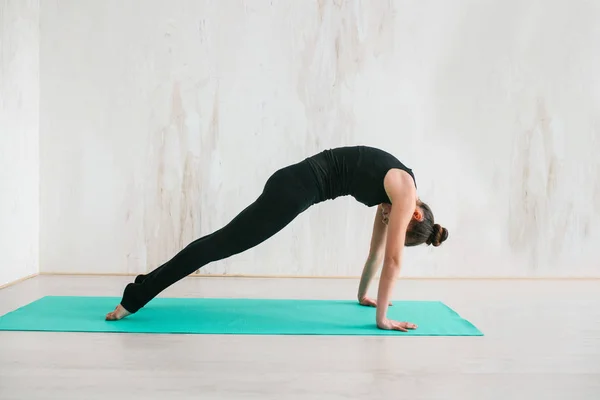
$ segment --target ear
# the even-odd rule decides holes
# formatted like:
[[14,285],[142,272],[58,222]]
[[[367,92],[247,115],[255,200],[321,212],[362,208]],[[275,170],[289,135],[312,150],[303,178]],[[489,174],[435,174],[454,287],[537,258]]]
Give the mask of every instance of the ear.
[[422,222],[424,218],[424,216],[422,210],[418,207],[416,207],[414,212],[413,215],[413,219],[418,220],[416,221]]

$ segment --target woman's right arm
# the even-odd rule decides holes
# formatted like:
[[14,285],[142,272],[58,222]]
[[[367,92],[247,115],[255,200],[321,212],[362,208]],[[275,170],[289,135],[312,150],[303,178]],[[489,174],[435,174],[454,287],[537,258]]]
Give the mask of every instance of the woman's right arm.
[[392,295],[393,290],[400,272],[407,228],[415,211],[416,205],[416,190],[408,174],[399,171],[395,171],[386,176],[384,183],[389,196],[392,201],[392,207],[389,220],[385,247],[383,267],[379,283],[377,302],[376,319],[377,326],[382,329],[392,329],[404,331],[416,328],[413,323],[393,321],[387,318],[387,311]]

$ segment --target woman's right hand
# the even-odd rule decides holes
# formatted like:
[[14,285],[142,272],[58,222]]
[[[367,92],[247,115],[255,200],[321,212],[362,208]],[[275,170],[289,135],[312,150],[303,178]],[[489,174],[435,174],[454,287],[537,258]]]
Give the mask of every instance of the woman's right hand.
[[378,328],[384,330],[397,330],[401,331],[406,332],[410,329],[416,329],[418,325],[408,322],[403,322],[391,320],[387,319],[377,322]]

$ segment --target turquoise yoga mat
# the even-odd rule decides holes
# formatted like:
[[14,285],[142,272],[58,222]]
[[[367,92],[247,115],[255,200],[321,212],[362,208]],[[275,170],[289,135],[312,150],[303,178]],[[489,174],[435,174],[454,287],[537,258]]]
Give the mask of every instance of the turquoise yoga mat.
[[374,336],[378,335],[429,336],[483,336],[481,332],[472,324],[443,303],[436,301],[395,301],[393,306],[389,307],[388,318],[412,322],[418,325],[418,329],[407,332],[379,330],[375,324],[375,308],[362,306],[355,301],[343,300],[244,299],[228,298],[155,298],[137,313],[119,321],[105,321],[103,317],[117,305],[121,298],[109,297],[88,297],[46,296],[0,317],[0,330],[23,331],[100,332],[164,334],[242,334],[277,335],[353,335]]

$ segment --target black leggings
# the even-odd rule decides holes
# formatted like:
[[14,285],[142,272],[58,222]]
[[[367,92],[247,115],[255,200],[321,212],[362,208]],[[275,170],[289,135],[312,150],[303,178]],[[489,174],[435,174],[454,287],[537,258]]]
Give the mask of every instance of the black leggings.
[[262,193],[257,200],[236,216],[232,221],[222,228],[191,243],[164,264],[148,274],[137,276],[134,283],[128,284],[125,288],[121,304],[128,312],[135,313],[166,288],[209,263],[229,257],[256,246],[280,231],[301,213],[320,200],[317,182],[307,161],[302,162],[280,169],[267,180]]

